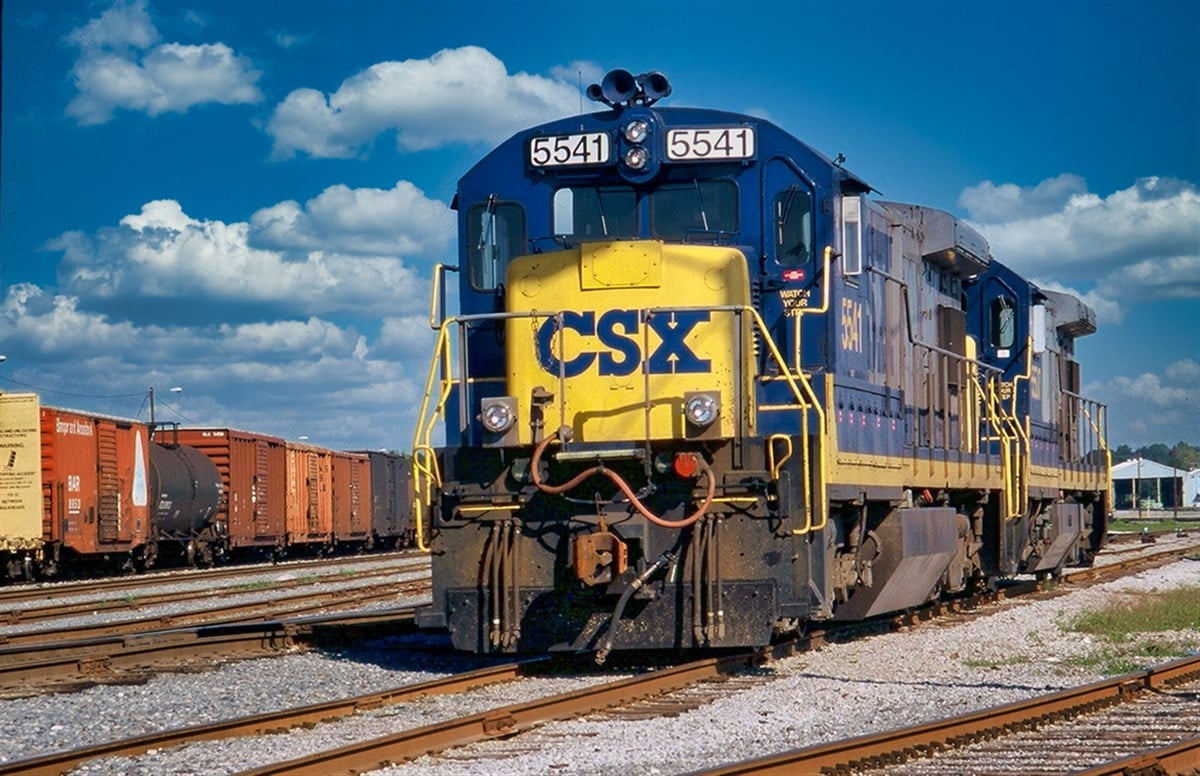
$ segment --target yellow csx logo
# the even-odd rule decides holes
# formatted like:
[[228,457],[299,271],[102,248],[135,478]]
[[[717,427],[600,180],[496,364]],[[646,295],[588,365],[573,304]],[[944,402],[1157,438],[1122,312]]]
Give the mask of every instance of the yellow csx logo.
[[863,327],[861,303],[851,299],[843,298],[841,308],[841,346],[844,351],[862,352],[863,346],[862,331]]

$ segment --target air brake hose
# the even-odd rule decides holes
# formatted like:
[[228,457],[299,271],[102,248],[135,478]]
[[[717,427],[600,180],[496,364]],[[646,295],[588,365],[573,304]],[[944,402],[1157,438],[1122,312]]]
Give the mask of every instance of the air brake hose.
[[595,659],[596,665],[603,665],[611,651],[616,629],[628,601],[656,572],[667,567],[675,561],[676,553],[668,549],[659,558],[628,585],[620,597],[612,615],[608,631],[601,647],[596,654]]
[[694,513],[683,519],[675,521],[664,519],[652,513],[642,502],[619,474],[600,464],[583,471],[565,483],[557,486],[546,484],[541,481],[539,470],[540,459],[550,443],[565,436],[569,439],[570,429],[565,426],[541,441],[535,449],[530,465],[533,483],[543,492],[552,495],[558,495],[567,492],[595,474],[602,474],[612,480],[639,513],[654,524],[667,528],[683,528],[691,525],[706,513],[715,495],[715,478],[703,456],[697,455],[696,460],[707,482],[707,490],[705,500]]

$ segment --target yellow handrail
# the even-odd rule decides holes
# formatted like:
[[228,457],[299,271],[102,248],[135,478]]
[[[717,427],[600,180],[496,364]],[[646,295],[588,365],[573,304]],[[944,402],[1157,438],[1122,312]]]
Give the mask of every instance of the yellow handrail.
[[[444,325],[439,330],[438,340],[428,374],[413,441],[413,514],[418,551],[429,553],[430,549],[425,540],[423,511],[425,507],[433,503],[434,489],[441,487],[441,478],[431,440],[434,425],[442,413],[453,383],[450,355],[449,327]],[[443,376],[439,396],[432,413],[429,412],[430,401],[433,394],[435,378],[440,368]],[[455,323],[456,319],[451,318],[443,323]]]
[[[804,374],[801,362],[801,319],[805,314],[823,314],[829,311],[832,284],[830,273],[833,250],[832,245],[827,245],[823,250],[822,287],[822,301],[820,307],[801,307],[796,309],[794,332],[794,370],[801,380],[811,401],[811,409],[817,413],[819,425],[816,441],[816,451],[820,509],[819,522],[814,524],[812,517],[812,501],[810,497],[811,463],[808,448],[808,408],[803,409],[801,418],[803,445],[801,455],[804,483],[806,523],[804,528],[791,531],[795,535],[802,535],[825,527],[827,520],[827,498],[828,464],[825,446],[826,428],[826,417],[824,409]],[[764,335],[769,339],[764,326]],[[787,368],[781,361],[780,366]]]
[[802,366],[800,362],[801,354],[801,317],[806,314],[823,314],[829,310],[831,289],[832,284],[829,278],[833,248],[827,245],[823,251],[822,290],[822,304],[818,307],[796,307],[794,330],[794,356],[795,362],[794,367],[797,373],[803,373]]
[[[1105,477],[1107,505],[1110,510],[1114,508],[1115,495],[1113,491],[1112,468],[1112,454],[1097,420],[1093,419],[1086,406],[1081,406],[1083,413],[1096,433],[1097,440],[1105,458]],[[1104,405],[1097,404],[1097,416],[1104,409]]]
[[1001,464],[1004,480],[1005,515],[1008,520],[1019,517],[1024,513],[1028,496],[1028,456],[1027,431],[1014,415],[1006,412],[1003,401],[997,390],[998,381],[990,378],[981,394],[986,398],[985,408],[990,426],[994,430],[1000,445]]
[[[772,479],[777,481],[783,464],[790,459],[793,453],[793,449],[790,435],[784,434],[774,434],[768,437],[767,444],[768,470],[769,469]],[[775,452],[774,443],[777,441],[783,441],[786,445],[786,452],[782,458],[777,462],[775,459]]]
[[[804,441],[801,451],[802,482],[805,505],[805,524],[803,528],[793,529],[793,535],[802,535],[826,526],[827,466],[824,451],[824,438],[826,429],[825,412],[804,372],[798,369],[794,374],[771,336],[765,323],[754,307],[747,307],[770,353],[782,370],[785,378],[801,410],[801,437]],[[818,419],[819,433],[817,437],[817,456],[819,460],[818,499],[821,505],[818,522],[813,519],[813,500],[811,490],[811,464],[808,448],[808,410],[814,411]],[[828,260],[829,251],[827,247],[826,255]]]

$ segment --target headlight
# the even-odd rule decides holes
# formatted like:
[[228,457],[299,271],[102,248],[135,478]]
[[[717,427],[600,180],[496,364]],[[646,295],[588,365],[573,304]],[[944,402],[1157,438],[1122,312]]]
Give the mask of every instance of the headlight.
[[645,148],[638,146],[630,147],[625,153],[624,158],[625,163],[630,169],[637,170],[641,170],[645,168],[649,160],[649,154]]
[[684,413],[687,420],[695,426],[704,427],[713,423],[719,415],[720,407],[717,397],[710,393],[698,393],[685,398]]
[[623,133],[626,140],[631,143],[640,144],[646,139],[649,131],[649,123],[643,119],[634,119],[627,123],[624,128]]
[[512,427],[516,420],[515,401],[508,396],[495,399],[486,399],[482,401],[479,419],[487,430],[496,434],[502,434]]

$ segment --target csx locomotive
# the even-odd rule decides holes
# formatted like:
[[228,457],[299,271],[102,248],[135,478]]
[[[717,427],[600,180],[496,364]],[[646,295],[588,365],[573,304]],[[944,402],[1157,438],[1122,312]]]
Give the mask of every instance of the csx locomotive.
[[[724,112],[657,107],[671,87],[662,74],[616,70],[587,92],[604,110],[527,129],[499,145],[460,179],[457,194],[459,265],[436,268],[430,318],[439,336],[414,445],[418,540],[433,553],[433,604],[417,616],[422,626],[448,628],[456,648],[478,652],[593,650],[601,662],[611,650],[762,645],[811,621],[870,618],[1028,573],[1047,576],[1091,561],[1104,542],[1110,497],[1104,407],[1082,397],[1074,340],[1095,330],[1094,312],[1071,295],[1040,288],[994,259],[983,236],[944,210],[873,199],[871,185],[766,120]],[[459,271],[458,314],[446,317],[446,270]]]

